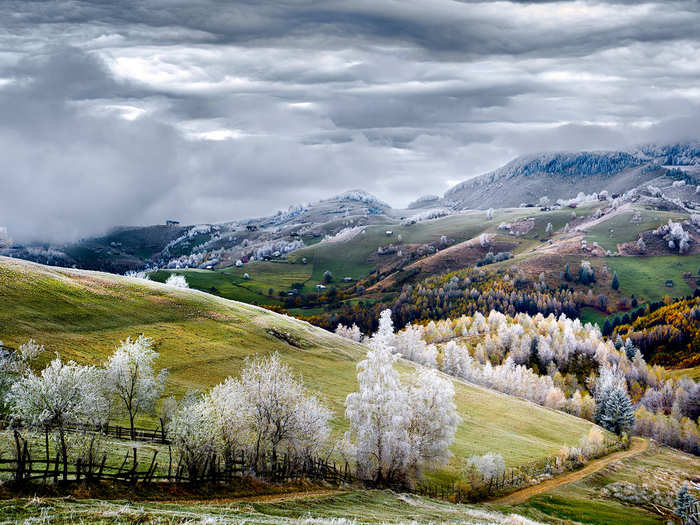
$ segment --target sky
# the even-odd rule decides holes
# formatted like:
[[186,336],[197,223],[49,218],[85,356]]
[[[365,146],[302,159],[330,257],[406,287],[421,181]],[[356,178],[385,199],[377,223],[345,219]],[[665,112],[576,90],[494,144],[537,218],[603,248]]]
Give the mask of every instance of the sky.
[[0,0],[0,222],[15,240],[69,241],[104,232],[114,225],[160,224],[170,217],[190,224],[259,216],[355,188],[366,190],[398,208],[425,194],[442,194],[452,185],[498,167],[519,155],[540,151],[626,148],[634,144],[697,139],[700,131],[700,1],[528,1],[488,2],[433,0],[271,0],[267,1],[179,0]]

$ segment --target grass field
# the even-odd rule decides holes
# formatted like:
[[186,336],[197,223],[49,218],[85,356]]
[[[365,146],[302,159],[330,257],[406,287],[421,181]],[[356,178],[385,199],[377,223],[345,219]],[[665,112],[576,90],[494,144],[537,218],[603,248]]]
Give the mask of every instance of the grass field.
[[[690,286],[683,278],[683,273],[688,272],[693,276],[691,283],[695,281],[700,263],[700,255],[684,256],[632,257],[617,257],[605,258],[605,262],[608,266],[611,272],[617,272],[620,283],[620,292],[629,297],[634,294],[640,302],[645,301],[657,301],[667,295],[673,297],[679,297],[693,294],[695,286]],[[670,278],[674,283],[674,287],[667,287],[664,282]]]
[[581,310],[580,320],[584,323],[598,324],[601,329],[605,321],[608,316],[600,311],[594,308],[588,307],[584,307]]
[[[153,338],[160,355],[158,365],[170,369],[169,391],[179,396],[191,388],[206,389],[239,371],[248,356],[278,351],[283,359],[302,375],[307,385],[318,393],[335,413],[334,425],[339,435],[347,426],[343,417],[345,396],[357,388],[355,365],[364,354],[365,348],[306,323],[252,306],[234,302],[192,290],[180,290],[157,283],[100,273],[52,268],[0,257],[0,300],[13,307],[0,309],[0,339],[14,347],[31,337],[48,347],[46,359],[56,351],[67,359],[96,364],[103,362],[120,340],[143,333]],[[591,423],[508,396],[484,389],[455,382],[459,412],[463,418],[453,448],[456,457],[446,474],[460,468],[462,460],[472,454],[492,451],[502,453],[508,465],[516,465],[556,453],[563,443],[574,444],[591,428]],[[271,327],[289,333],[298,341],[299,347],[292,346],[267,333]],[[403,363],[400,370],[409,371],[414,365]]]
[[[184,275],[190,287],[226,298],[249,303],[280,305],[279,292],[288,292],[293,284],[298,283],[305,284],[305,291],[311,291],[312,287],[308,282],[311,277],[312,265],[294,264],[284,262],[257,261],[246,264],[241,268],[233,266],[218,270],[200,270],[196,269],[178,270],[161,270],[148,274],[153,281],[164,282],[172,274]],[[244,274],[248,274],[249,278],[244,278]]]

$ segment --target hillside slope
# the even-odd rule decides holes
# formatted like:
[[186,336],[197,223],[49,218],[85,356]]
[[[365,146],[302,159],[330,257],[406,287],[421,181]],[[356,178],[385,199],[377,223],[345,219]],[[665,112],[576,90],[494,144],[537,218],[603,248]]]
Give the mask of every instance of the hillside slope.
[[[297,320],[253,306],[231,301],[193,290],[182,290],[151,282],[95,272],[54,268],[7,258],[0,259],[0,340],[13,347],[32,337],[63,357],[86,363],[101,363],[121,339],[143,333],[153,338],[160,354],[158,365],[170,368],[170,391],[180,396],[189,388],[205,389],[236,373],[249,356],[277,351],[334,410],[336,428],[340,433],[345,427],[343,403],[346,395],[357,388],[355,364],[364,356],[364,347]],[[546,409],[522,400],[470,385],[455,382],[458,407],[463,419],[453,449],[458,459],[474,453],[501,452],[509,465],[516,465],[555,453],[564,443],[573,444],[589,431],[591,423],[562,413]],[[269,330],[286,333],[288,342],[272,335]],[[403,362],[402,368],[405,372],[414,365]]]

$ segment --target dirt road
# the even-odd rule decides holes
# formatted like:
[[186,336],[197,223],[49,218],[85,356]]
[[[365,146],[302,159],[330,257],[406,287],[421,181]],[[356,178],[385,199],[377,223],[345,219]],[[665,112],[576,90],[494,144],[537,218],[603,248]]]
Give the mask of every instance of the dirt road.
[[566,473],[533,486],[527,487],[497,499],[489,501],[490,503],[512,505],[517,505],[523,503],[533,496],[545,492],[549,491],[559,486],[580,480],[593,474],[603,469],[614,462],[623,459],[639,454],[647,450],[649,445],[648,440],[633,436],[630,448],[592,461],[578,471]]

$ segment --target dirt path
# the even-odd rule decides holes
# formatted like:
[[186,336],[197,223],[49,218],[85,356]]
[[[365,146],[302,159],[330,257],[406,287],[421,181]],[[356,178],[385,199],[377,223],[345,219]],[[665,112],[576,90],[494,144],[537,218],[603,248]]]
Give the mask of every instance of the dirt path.
[[647,450],[649,445],[648,440],[633,436],[630,448],[592,461],[578,471],[568,473],[545,481],[536,485],[522,489],[500,498],[490,501],[490,503],[512,505],[517,505],[523,503],[533,496],[553,489],[559,486],[580,480],[603,469],[613,462],[639,454]]

